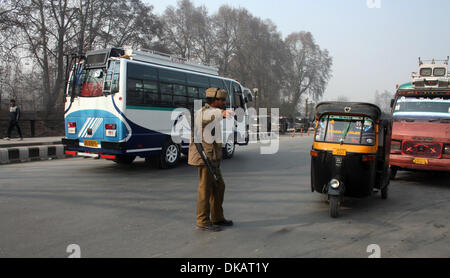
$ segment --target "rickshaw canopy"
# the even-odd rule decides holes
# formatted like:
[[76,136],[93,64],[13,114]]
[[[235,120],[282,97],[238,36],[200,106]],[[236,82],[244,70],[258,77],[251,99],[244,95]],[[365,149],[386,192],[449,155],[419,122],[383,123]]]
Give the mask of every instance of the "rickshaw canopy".
[[350,115],[348,116],[355,115],[359,115],[366,116],[371,118],[375,121],[379,121],[382,117],[382,113],[379,107],[375,105],[370,103],[350,102],[322,102],[316,105],[316,118],[320,119],[322,115],[327,114]]

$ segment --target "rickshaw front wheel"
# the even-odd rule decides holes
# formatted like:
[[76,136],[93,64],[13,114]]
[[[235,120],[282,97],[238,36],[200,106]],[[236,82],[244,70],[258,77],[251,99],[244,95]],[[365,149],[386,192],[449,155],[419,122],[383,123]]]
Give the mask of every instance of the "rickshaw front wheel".
[[339,213],[339,196],[329,196],[330,215],[333,219],[334,218],[338,217]]

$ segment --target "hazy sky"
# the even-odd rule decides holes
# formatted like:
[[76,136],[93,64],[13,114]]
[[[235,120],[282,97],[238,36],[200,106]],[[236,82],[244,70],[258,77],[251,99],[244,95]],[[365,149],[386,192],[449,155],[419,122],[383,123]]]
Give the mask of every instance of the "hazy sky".
[[[409,83],[411,71],[418,71],[418,57],[443,59],[450,55],[450,0],[372,0],[368,2],[380,2],[380,7],[369,8],[366,0],[239,0],[191,0],[196,6],[205,5],[211,15],[222,5],[227,4],[233,7],[247,8],[253,16],[272,20],[284,37],[293,32],[302,31],[310,31],[321,48],[328,49],[333,59],[333,74],[323,99],[334,99],[338,96],[344,95],[355,101],[372,101],[376,90],[382,91],[387,90],[394,92],[396,84]],[[146,0],[153,5],[157,14],[161,14],[168,5],[176,6],[177,0],[166,0],[162,1]]]

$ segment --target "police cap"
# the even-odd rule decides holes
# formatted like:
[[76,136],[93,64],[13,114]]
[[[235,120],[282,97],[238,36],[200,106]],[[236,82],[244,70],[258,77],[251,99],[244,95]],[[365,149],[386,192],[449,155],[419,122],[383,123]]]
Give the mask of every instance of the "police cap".
[[210,88],[206,90],[206,98],[212,98],[219,99],[223,98],[226,99],[227,97],[227,92],[225,90],[218,88]]

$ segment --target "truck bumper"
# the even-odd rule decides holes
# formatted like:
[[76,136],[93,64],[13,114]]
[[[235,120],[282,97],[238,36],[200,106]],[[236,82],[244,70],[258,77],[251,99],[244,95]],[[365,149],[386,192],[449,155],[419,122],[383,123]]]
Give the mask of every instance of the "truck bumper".
[[450,159],[446,159],[444,158],[440,159],[434,158],[427,158],[428,162],[427,164],[419,164],[412,162],[415,158],[414,156],[397,154],[390,154],[390,165],[406,169],[424,170],[441,171],[450,171]]

